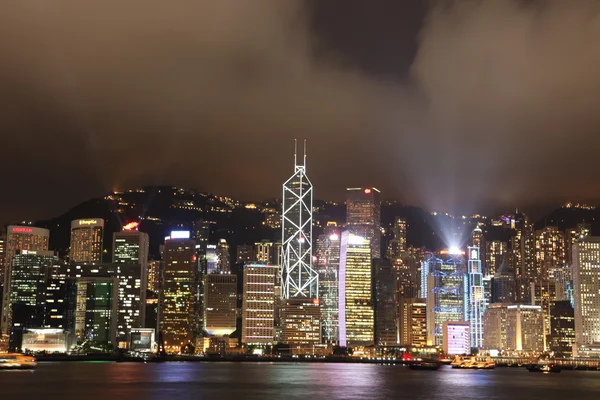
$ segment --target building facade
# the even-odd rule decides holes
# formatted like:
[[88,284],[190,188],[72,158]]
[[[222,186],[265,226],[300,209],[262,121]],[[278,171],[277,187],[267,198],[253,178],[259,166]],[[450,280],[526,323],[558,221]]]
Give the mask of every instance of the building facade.
[[211,336],[228,336],[235,331],[236,327],[237,282],[237,276],[232,274],[220,273],[218,274],[207,274],[204,284],[204,331]]
[[171,353],[178,353],[185,344],[194,343],[199,329],[196,315],[199,311],[197,307],[198,291],[198,271],[195,252],[196,241],[184,237],[175,239],[171,238],[165,241],[163,255],[163,269],[161,290],[159,304],[159,330],[163,335],[165,350]]
[[428,337],[428,343],[438,346],[443,346],[443,323],[446,321],[451,322],[462,321],[466,321],[465,310],[465,298],[464,257],[463,253],[451,254],[450,251],[445,250],[440,252],[440,258],[436,259],[430,259],[426,264],[434,269],[428,271],[427,299],[428,319],[427,325],[429,330]]
[[427,345],[427,338],[428,334],[427,327],[427,305],[425,299],[413,298],[403,298],[400,304],[400,308],[399,312],[400,316],[399,321],[399,333],[400,337],[399,341],[402,345],[423,347]]
[[104,229],[104,220],[100,218],[88,218],[75,220],[71,222],[70,258],[71,262],[102,262],[103,241]]
[[369,240],[346,231],[341,234],[340,252],[339,283],[339,342],[341,347],[361,345],[370,345],[374,343],[374,312],[372,300],[373,296],[372,289],[371,246]]
[[346,200],[346,224],[351,233],[369,240],[371,247],[371,256],[374,258],[381,258],[381,194],[379,190],[373,187],[365,188],[348,188]]
[[340,256],[340,236],[339,231],[332,229],[326,230],[326,233],[318,237],[316,245],[316,259],[315,263],[317,271],[319,275],[319,291],[322,316],[322,340],[327,344],[337,343],[339,339],[339,308],[338,279]]
[[572,248],[573,259],[572,270],[575,310],[575,328],[577,345],[588,345],[600,342],[600,237],[588,236],[575,243]]
[[242,326],[242,333],[241,338],[243,344],[252,345],[270,345],[274,344],[275,336],[275,285],[278,273],[278,267],[262,264],[249,264],[244,266],[243,279]]
[[397,272],[389,260],[375,259],[373,263],[374,308],[375,336],[375,344],[379,346],[394,346],[398,344],[399,336],[398,328],[397,299],[396,287],[397,277]]

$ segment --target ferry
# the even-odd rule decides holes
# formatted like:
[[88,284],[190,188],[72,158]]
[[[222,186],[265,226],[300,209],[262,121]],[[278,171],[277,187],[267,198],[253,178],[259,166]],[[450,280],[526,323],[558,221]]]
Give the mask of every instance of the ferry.
[[26,369],[35,369],[37,366],[37,361],[35,357],[22,354],[18,353],[0,353],[0,370],[6,370],[13,369],[11,370]]
[[450,364],[452,368],[464,368],[471,363],[471,357],[469,356],[460,356],[458,354]]
[[471,361],[471,362],[467,368],[478,369],[493,369],[496,367],[496,363],[488,356],[480,356],[476,357],[473,357]]

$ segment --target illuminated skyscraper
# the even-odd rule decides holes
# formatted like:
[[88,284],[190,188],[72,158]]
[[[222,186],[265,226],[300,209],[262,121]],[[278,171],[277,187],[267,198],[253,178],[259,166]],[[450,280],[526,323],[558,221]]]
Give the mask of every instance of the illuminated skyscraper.
[[281,310],[282,342],[310,350],[312,346],[320,342],[320,332],[321,334],[320,321],[321,313],[318,299],[314,298],[298,297],[297,298],[285,299],[281,300]]
[[341,234],[339,277],[339,326],[340,346],[369,345],[374,344],[374,313],[372,301],[372,289],[371,248],[369,240],[346,231]]
[[174,232],[165,242],[163,255],[164,259],[163,281],[159,304],[159,330],[163,332],[166,352],[178,353],[183,345],[194,343],[198,328],[197,324],[198,282],[198,270],[196,262],[195,248],[196,244],[194,240],[189,239],[189,233]]
[[467,274],[465,278],[467,285],[465,293],[465,318],[470,324],[471,346],[481,348],[483,344],[483,336],[482,332],[483,328],[482,319],[486,304],[485,303],[484,289],[479,247],[468,247],[468,263]]
[[53,251],[22,250],[14,255],[11,261],[10,276],[8,280],[9,284],[6,289],[6,296],[8,300],[5,326],[3,326],[3,334],[10,335],[10,343],[12,348],[18,348],[23,328],[33,328],[43,326],[45,318],[45,295],[49,269],[58,260]]
[[316,245],[316,268],[319,274],[319,291],[322,316],[321,326],[322,330],[322,338],[325,343],[337,343],[339,338],[338,325],[339,312],[338,279],[340,256],[340,235],[337,229],[326,228],[326,233],[318,237]]
[[553,267],[557,266],[564,265],[566,261],[565,244],[565,237],[563,232],[556,227],[548,226],[541,230],[536,231],[535,243],[536,253],[536,277],[538,281],[544,280],[548,279],[548,270]]
[[507,251],[507,242],[497,241],[486,241],[486,246],[484,272],[484,276],[494,276],[502,263],[505,259]]
[[143,268],[147,269],[149,250],[149,237],[147,233],[137,231],[132,229],[113,233],[113,255],[112,259],[113,263],[119,263],[140,264]]
[[379,190],[373,187],[367,188],[347,188],[346,211],[346,223],[348,228],[352,234],[365,238],[371,243],[371,254],[373,258],[381,258],[381,216],[380,212],[381,204],[381,195]]
[[581,239],[590,235],[591,228],[590,224],[584,223],[578,223],[575,228],[570,229],[566,231],[566,246],[565,251],[568,265],[572,264],[572,245]]
[[513,236],[509,239],[509,261],[510,269],[515,273],[516,293],[517,302],[524,304],[531,304],[531,283],[536,279],[536,263],[535,258],[536,254],[535,237],[535,232],[532,225],[528,221],[525,215],[520,214],[514,224]]
[[275,287],[278,271],[277,266],[270,266],[262,264],[250,264],[244,266],[243,281],[242,330],[241,340],[243,344],[260,345],[273,345],[275,338]]
[[443,323],[447,321],[450,322],[456,322],[465,321],[465,304],[464,293],[465,289],[464,270],[464,252],[453,254],[448,250],[440,251],[440,258],[431,257],[425,264],[429,267],[428,276],[427,292],[428,328],[428,343],[438,346],[442,346],[443,342]]
[[471,236],[471,242],[473,247],[480,247],[478,248],[483,249],[485,248],[484,237],[483,232],[479,226],[478,226],[472,231]]
[[407,231],[407,224],[406,220],[400,217],[396,217],[394,223],[393,229],[394,239],[398,241],[398,252],[402,253],[407,250],[407,243],[406,239]]
[[[114,288],[117,294],[117,302],[116,306],[117,312],[112,314],[116,324],[116,345],[120,342],[125,343],[131,329],[143,327],[145,323],[147,276],[147,272],[140,264],[120,263],[61,263],[53,269],[53,279],[65,281],[76,279],[98,279],[104,282],[115,282]],[[102,290],[113,290],[107,286],[98,286],[94,284],[87,289]],[[103,308],[99,302],[95,307],[99,310]],[[80,300],[86,296],[78,295]],[[93,290],[89,295],[93,297]],[[101,297],[106,298],[105,293]]]
[[10,323],[8,316],[8,310],[9,300],[8,295],[10,286],[12,259],[18,252],[25,250],[44,251],[48,251],[49,231],[46,229],[29,226],[18,226],[10,225],[7,228],[4,262],[4,287],[1,322],[1,329],[4,341],[8,342],[9,327]]
[[90,218],[88,219],[79,219],[71,222],[70,258],[71,262],[101,262],[102,260],[104,225],[104,220],[99,218]]
[[295,153],[295,167],[294,174],[283,184],[282,227],[282,256],[281,260],[282,298],[286,299],[299,297],[318,298],[318,274],[312,264],[312,214],[313,192],[312,185],[306,174],[306,143],[305,141],[304,154],[304,161],[302,165],[298,165]]
[[497,350],[514,351],[530,353],[539,353],[544,351],[543,320],[541,307],[532,305],[510,305],[498,303],[489,305],[484,314],[484,348],[490,350]]
[[221,273],[207,275],[204,284],[204,329],[210,336],[227,336],[234,332],[236,328],[237,281],[237,276],[232,274]]
[[[204,258],[205,256],[206,269],[205,273],[210,274],[219,272],[219,259],[217,251],[217,246],[212,244],[206,244],[205,249]],[[196,245],[197,249],[201,251],[201,249],[198,249],[199,245]]]
[[428,333],[427,330],[427,308],[425,299],[411,298],[405,298],[401,300],[399,314],[400,314],[399,323],[399,343],[403,345],[418,346],[426,346]]
[[575,328],[577,345],[587,345],[600,342],[600,237],[589,236],[582,239],[573,245],[573,262],[572,267],[574,296],[575,308]]
[[254,248],[254,257],[258,263],[269,264],[278,264],[281,260],[281,244],[272,242],[267,240],[263,240],[263,241],[255,243]]

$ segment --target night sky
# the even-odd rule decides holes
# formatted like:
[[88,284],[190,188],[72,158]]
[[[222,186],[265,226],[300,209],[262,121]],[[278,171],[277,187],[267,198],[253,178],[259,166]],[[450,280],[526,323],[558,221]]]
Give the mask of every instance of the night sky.
[[373,185],[382,189],[384,197],[433,210],[460,212],[507,210],[559,204],[566,200],[596,202],[600,199],[600,2],[596,0],[383,1],[341,0],[288,1],[276,0],[234,0],[44,1],[4,1],[0,15],[0,149],[3,161],[0,203],[0,222],[52,217],[85,200],[118,189],[147,184],[174,184],[243,199],[259,199],[280,196],[280,185],[293,171],[293,138],[308,138],[308,171],[319,199],[342,199],[347,186]]

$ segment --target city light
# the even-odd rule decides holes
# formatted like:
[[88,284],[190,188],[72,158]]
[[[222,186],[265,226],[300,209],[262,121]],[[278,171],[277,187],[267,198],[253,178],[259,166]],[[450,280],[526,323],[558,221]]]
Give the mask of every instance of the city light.
[[451,255],[458,255],[462,254],[462,252],[458,246],[453,246],[449,248],[448,253]]
[[123,226],[123,230],[129,231],[130,230],[137,230],[138,226],[139,228],[139,223],[137,222],[131,222]]
[[170,239],[189,239],[190,237],[190,231],[171,231]]

